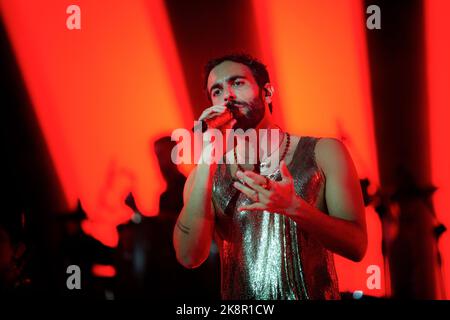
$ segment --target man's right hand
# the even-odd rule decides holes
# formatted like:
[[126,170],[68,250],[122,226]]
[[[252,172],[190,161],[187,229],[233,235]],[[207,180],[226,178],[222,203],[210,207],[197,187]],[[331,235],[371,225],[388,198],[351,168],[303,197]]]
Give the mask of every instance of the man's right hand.
[[236,122],[236,121],[233,117],[233,115],[230,110],[226,106],[220,105],[214,105],[204,110],[197,121],[205,121],[209,128],[214,128],[219,129],[224,136],[226,129],[231,129]]
[[[226,129],[232,129],[236,122],[231,112],[226,106],[220,105],[214,105],[204,110],[198,120],[201,121],[201,120],[206,122],[208,126],[208,129],[216,129],[220,131],[222,135],[222,140],[224,148],[220,154],[215,156],[215,159],[219,159],[223,154],[227,152],[227,142]],[[211,147],[209,146],[211,137],[207,130],[203,135],[203,143],[202,159],[208,163],[212,162],[208,160],[212,157],[211,151]],[[215,149],[215,153],[220,150]]]

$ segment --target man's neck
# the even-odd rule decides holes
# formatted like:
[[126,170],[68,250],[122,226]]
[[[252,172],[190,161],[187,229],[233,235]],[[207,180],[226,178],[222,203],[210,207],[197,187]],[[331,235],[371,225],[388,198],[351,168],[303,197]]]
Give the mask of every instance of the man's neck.
[[280,128],[270,121],[266,121],[264,124],[260,123],[261,126],[256,127],[257,135],[257,139],[258,145],[256,149],[259,151],[259,160],[262,161],[272,154],[273,151],[278,148],[281,142],[283,132],[282,134]]
[[[277,150],[282,142],[283,134],[278,126],[275,125],[270,119],[264,118],[258,125],[255,129],[256,137],[256,141],[249,141],[249,143],[241,143],[238,145],[237,152],[241,161],[245,158],[245,162],[248,163],[249,159],[253,157],[256,150],[258,150],[256,158],[257,162],[261,162],[269,156],[276,150]],[[245,152],[245,148],[249,149]]]

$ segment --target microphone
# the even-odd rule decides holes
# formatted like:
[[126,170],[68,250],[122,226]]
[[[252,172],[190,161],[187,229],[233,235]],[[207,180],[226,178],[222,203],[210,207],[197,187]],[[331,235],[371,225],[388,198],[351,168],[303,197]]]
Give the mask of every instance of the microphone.
[[[208,121],[206,120],[200,120],[198,124],[191,129],[194,133],[195,131],[195,129],[201,125],[201,132],[203,133],[207,131],[208,127]],[[231,101],[228,101],[225,106],[226,107],[232,112],[232,109],[231,109],[234,105],[235,104]],[[221,117],[217,117],[208,120],[213,120]],[[227,121],[231,120],[232,119],[228,119]]]

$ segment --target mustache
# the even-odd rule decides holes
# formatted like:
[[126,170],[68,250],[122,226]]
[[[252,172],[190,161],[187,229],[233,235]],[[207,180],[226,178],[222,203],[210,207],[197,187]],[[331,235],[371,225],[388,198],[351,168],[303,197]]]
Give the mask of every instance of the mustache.
[[226,107],[230,110],[233,115],[236,115],[237,113],[241,113],[239,111],[239,108],[246,107],[250,107],[250,104],[246,102],[242,101],[231,100],[233,101],[227,101]]

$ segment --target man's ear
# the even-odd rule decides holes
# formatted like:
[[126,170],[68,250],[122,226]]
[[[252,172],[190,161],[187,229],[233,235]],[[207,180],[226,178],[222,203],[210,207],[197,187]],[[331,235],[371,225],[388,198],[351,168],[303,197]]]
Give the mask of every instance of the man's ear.
[[275,91],[273,86],[269,83],[266,83],[264,86],[263,90],[264,92],[264,101],[267,103],[271,103],[272,101],[273,96],[274,92]]

